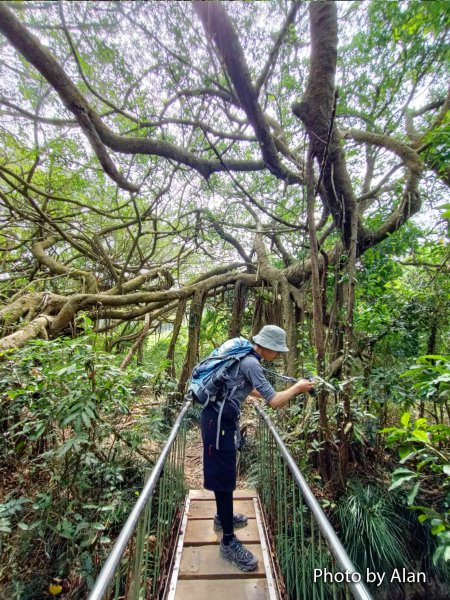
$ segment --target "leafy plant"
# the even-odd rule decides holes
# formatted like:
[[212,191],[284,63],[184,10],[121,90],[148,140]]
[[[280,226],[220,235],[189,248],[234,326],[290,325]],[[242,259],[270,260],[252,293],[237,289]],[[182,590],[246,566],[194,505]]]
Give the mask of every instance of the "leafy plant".
[[372,571],[388,573],[397,567],[406,567],[410,561],[405,543],[405,531],[406,521],[401,517],[398,504],[392,496],[387,496],[383,487],[373,484],[366,484],[358,480],[350,480],[346,492],[339,500],[335,513],[339,521],[342,541],[350,557],[362,574],[368,568]]
[[447,414],[450,419],[450,413],[447,402],[450,396],[450,357],[439,355],[425,355],[419,357],[414,365],[408,370],[403,373],[402,376],[413,380],[413,388],[417,390],[418,394],[428,399],[445,404],[447,410]]
[[[400,464],[409,463],[412,468],[400,467],[393,471],[390,491],[401,487],[407,489],[407,504],[413,509],[419,512],[419,522],[429,521],[431,525],[431,533],[437,537],[438,543],[432,560],[436,564],[441,560],[450,561],[450,454],[445,446],[450,438],[450,426],[441,424],[429,425],[424,417],[412,421],[410,413],[404,413],[401,418],[401,427],[392,427],[384,429],[381,433],[389,433],[386,442],[388,446],[400,444],[399,448]],[[431,484],[439,493],[439,498],[433,506],[415,504],[416,497]]]
[[[62,338],[51,341],[35,341],[14,353],[3,356],[0,365],[0,389],[3,405],[0,429],[3,433],[0,448],[5,478],[3,501],[0,505],[0,538],[3,552],[0,564],[0,578],[5,581],[3,591],[7,597],[34,598],[41,584],[29,586],[29,578],[43,577],[43,585],[51,577],[68,577],[82,595],[92,583],[98,565],[129,510],[142,483],[144,466],[149,466],[143,447],[144,438],[161,438],[161,417],[155,419],[156,410],[147,416],[143,414],[134,427],[128,427],[130,408],[135,399],[134,384],[140,386],[143,378],[134,373],[120,370],[115,356],[96,350],[89,335],[74,339]],[[33,568],[21,568],[33,563]]]

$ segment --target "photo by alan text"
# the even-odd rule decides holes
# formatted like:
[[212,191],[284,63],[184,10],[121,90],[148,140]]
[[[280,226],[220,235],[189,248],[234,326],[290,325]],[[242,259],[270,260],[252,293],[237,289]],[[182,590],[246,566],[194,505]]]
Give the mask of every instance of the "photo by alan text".
[[330,571],[327,569],[315,568],[313,575],[313,582],[338,583],[358,583],[362,581],[365,583],[375,583],[378,587],[385,583],[426,583],[426,574],[422,572],[409,571],[405,568],[395,569],[390,573],[373,571],[366,569],[365,573],[360,573],[356,571]]

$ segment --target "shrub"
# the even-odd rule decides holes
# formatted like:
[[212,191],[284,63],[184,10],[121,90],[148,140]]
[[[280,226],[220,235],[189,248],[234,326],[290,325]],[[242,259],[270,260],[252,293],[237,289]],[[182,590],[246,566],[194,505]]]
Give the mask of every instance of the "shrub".
[[96,351],[87,335],[74,339],[59,338],[53,341],[35,341],[15,352],[3,355],[0,364],[0,391],[2,402],[0,454],[2,459],[4,487],[0,513],[0,533],[2,556],[0,563],[0,596],[25,600],[40,597],[54,577],[63,578],[72,591],[71,598],[84,597],[114,537],[124,520],[142,485],[146,453],[142,449],[143,439],[161,436],[161,417],[154,412],[142,417],[132,428],[128,427],[130,404],[136,400],[133,384],[142,385],[142,379],[135,372],[119,370],[116,356]]

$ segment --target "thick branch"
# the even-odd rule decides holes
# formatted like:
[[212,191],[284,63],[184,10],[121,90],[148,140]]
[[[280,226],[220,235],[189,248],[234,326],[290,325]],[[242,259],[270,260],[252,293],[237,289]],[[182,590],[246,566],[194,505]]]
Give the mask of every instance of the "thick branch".
[[131,191],[138,191],[138,187],[127,181],[117,169],[108,154],[97,132],[90,115],[91,110],[87,102],[63,69],[47,49],[42,46],[38,39],[27,30],[4,3],[0,3],[0,29],[18,51],[42,74],[58,93],[67,109],[74,114],[80,126],[88,139],[104,170],[121,188]]
[[202,22],[209,37],[215,44],[235,90],[236,95],[252,126],[258,139],[263,159],[268,169],[277,177],[285,180],[289,183],[301,183],[300,176],[289,171],[281,164],[276,146],[267,121],[257,99],[257,93],[252,83],[249,71],[239,39],[229,18],[221,2],[209,1],[211,2],[194,2],[194,8]]
[[330,136],[330,125],[332,118],[335,95],[335,82],[337,51],[337,11],[335,2],[313,2],[309,4],[311,36],[311,60],[307,86],[302,102],[295,102],[292,106],[293,113],[302,120],[306,127],[310,139],[313,155],[323,167],[323,178],[324,200],[327,204],[336,226],[343,231],[345,245],[350,244],[351,232],[350,215],[356,208],[356,199],[354,195],[350,178],[348,174],[343,150],[336,129],[333,128]]
[[0,340],[0,351],[4,351],[22,347],[30,340],[40,336],[48,340],[47,329],[52,320],[52,317],[41,315],[17,331],[7,336]]
[[[117,170],[104,147],[126,154],[149,154],[171,159],[191,167],[207,179],[213,172],[224,171],[224,166],[218,161],[201,159],[172,143],[165,141],[157,141],[146,138],[129,138],[116,134],[103,123],[99,115],[90,105],[61,66],[50,53],[20,22],[4,3],[0,3],[0,29],[18,51],[43,75],[56,91],[69,111],[74,114],[106,173],[123,189],[136,192],[139,188],[125,179]],[[227,164],[228,170],[247,171],[264,170],[265,166],[264,162],[231,160]]]
[[66,275],[67,277],[79,280],[86,284],[86,291],[89,293],[97,293],[97,283],[96,279],[92,273],[80,269],[76,269],[63,265],[46,254],[45,250],[51,247],[60,240],[60,236],[53,236],[43,241],[37,241],[32,244],[31,249],[34,256],[42,265],[46,266],[51,273],[59,275]]
[[370,231],[359,224],[358,255],[365,251],[368,247],[372,247],[381,241],[390,234],[397,230],[407,219],[419,211],[421,204],[418,188],[422,172],[423,166],[417,152],[408,146],[394,139],[390,136],[368,132],[362,132],[353,129],[345,133],[345,138],[350,137],[358,142],[364,142],[385,148],[393,152],[402,159],[405,165],[407,178],[401,202],[377,231]]

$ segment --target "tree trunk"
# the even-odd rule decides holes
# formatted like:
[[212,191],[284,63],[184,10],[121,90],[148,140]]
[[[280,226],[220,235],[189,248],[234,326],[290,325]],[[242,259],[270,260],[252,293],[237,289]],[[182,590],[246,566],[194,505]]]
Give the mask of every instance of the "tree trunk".
[[176,378],[175,351],[176,346],[184,315],[185,315],[186,303],[186,299],[182,298],[178,304],[175,318],[171,340],[169,346],[166,357],[166,360],[170,362],[166,368],[166,372],[168,376],[174,379]]
[[[314,183],[313,160],[311,152],[307,162],[306,172],[307,184],[307,199],[308,229],[310,242],[311,264],[311,276],[313,303],[313,319],[314,343],[317,355],[317,371],[319,376],[323,378],[325,369],[325,353],[322,299],[321,281],[319,271],[318,246],[314,216]],[[330,434],[327,413],[327,392],[322,389],[318,392],[317,399],[319,414],[319,442],[325,442],[323,448],[319,453],[319,471],[325,483],[330,480],[330,465],[331,461],[329,445]]]
[[141,348],[144,342],[149,330],[151,321],[150,320],[150,316],[148,313],[145,317],[144,325],[143,328],[134,344],[132,346],[127,355],[123,360],[120,366],[121,369],[125,369],[129,364],[131,362],[132,358],[137,351]]
[[[354,317],[356,267],[358,223],[357,211],[356,206],[352,206],[352,211],[350,215],[350,236],[348,242],[347,259],[346,263],[347,267],[347,283],[345,287],[345,302],[346,308],[345,321],[345,333],[343,363],[342,374],[345,380],[349,379],[351,375],[351,367],[349,359],[354,350],[353,322]],[[350,439],[352,435],[351,426],[352,421],[351,406],[351,401],[352,389],[350,384],[346,384],[343,390],[342,397],[344,411],[342,424],[338,431],[340,437],[339,456],[339,467],[340,483],[343,487],[347,479],[349,458],[349,451]]]
[[189,326],[189,333],[187,349],[177,391],[181,394],[184,394],[187,381],[198,359],[198,352],[202,315],[205,303],[206,297],[204,290],[200,288],[195,293],[190,305]]
[[234,290],[232,316],[229,326],[228,335],[229,338],[239,337],[242,324],[242,318],[244,313],[246,300],[248,293],[248,289],[243,282],[237,281]]

